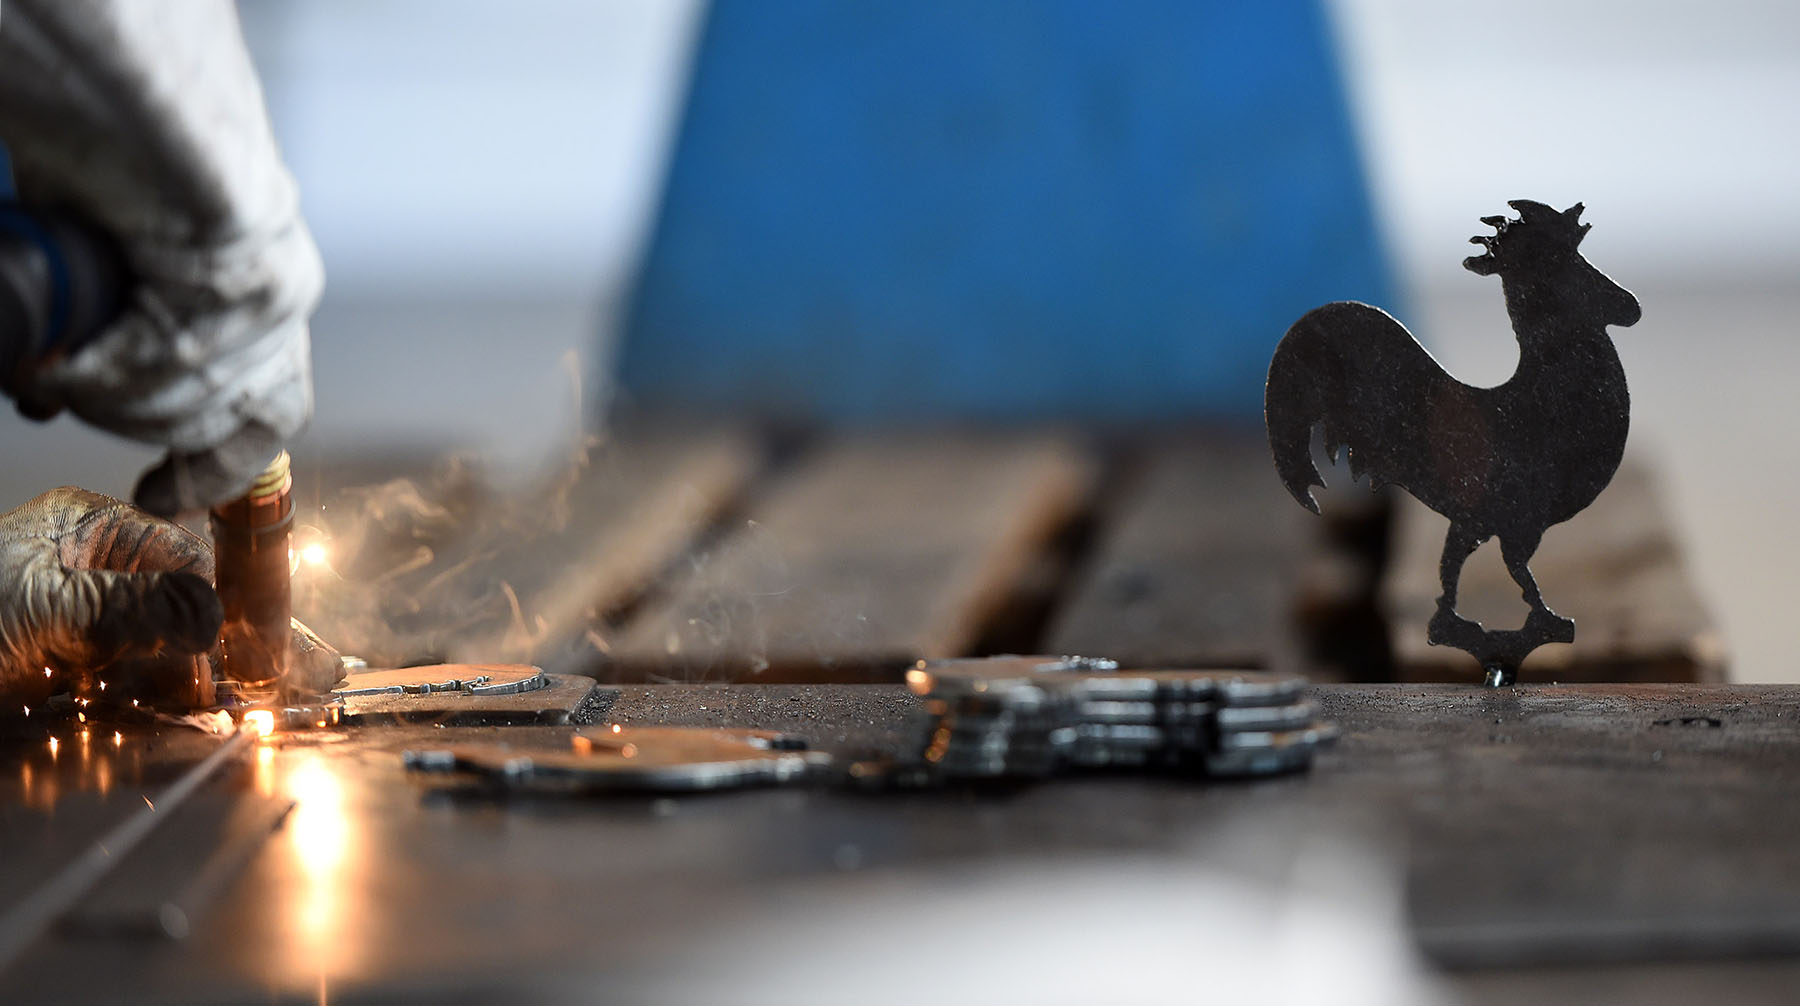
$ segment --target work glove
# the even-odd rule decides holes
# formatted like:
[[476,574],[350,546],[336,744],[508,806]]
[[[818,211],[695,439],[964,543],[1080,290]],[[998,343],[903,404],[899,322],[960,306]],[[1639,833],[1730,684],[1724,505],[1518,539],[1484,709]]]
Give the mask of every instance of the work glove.
[[259,86],[230,0],[6,0],[0,22],[0,136],[10,153],[21,203],[68,207],[118,240],[135,283],[123,315],[90,343],[67,357],[50,359],[22,381],[17,393],[21,412],[44,419],[64,408],[96,427],[168,450],[165,459],[141,478],[133,497],[146,510],[166,516],[235,498],[310,417],[312,402],[308,317],[322,292],[323,274],[316,247],[299,214],[296,186],[275,146]]
[[[209,543],[186,529],[113,498],[69,486],[49,491],[0,517],[0,690],[26,703],[67,687],[70,675],[108,674],[116,679],[120,668],[167,683],[211,671],[208,655],[217,646],[223,614],[212,584],[215,563]],[[324,691],[342,675],[339,653],[295,621],[289,680],[311,691]]]

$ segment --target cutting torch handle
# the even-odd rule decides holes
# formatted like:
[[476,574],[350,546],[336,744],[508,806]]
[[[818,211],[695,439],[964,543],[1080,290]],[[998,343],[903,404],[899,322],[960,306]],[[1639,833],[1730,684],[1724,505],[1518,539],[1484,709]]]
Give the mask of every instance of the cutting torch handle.
[[75,352],[107,328],[124,307],[129,278],[121,252],[107,235],[67,213],[29,208],[14,202],[0,203],[0,380],[13,392],[34,367],[54,357]]

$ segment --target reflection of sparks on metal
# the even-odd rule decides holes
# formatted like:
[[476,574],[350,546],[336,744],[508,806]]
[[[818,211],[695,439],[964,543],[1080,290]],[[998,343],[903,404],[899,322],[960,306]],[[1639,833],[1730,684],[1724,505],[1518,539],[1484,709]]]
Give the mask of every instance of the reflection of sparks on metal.
[[273,733],[275,724],[273,711],[264,709],[246,711],[243,716],[243,725],[256,733],[258,737],[265,738]]
[[296,919],[302,941],[296,959],[311,962],[327,961],[341,951],[344,925],[343,879],[338,870],[347,857],[352,822],[346,809],[343,783],[317,755],[293,768],[287,775],[287,792],[296,804],[287,833],[304,885]]
[[273,798],[275,794],[275,785],[274,764],[275,752],[273,748],[267,745],[260,745],[256,750],[254,773],[254,785],[258,794],[265,798]]

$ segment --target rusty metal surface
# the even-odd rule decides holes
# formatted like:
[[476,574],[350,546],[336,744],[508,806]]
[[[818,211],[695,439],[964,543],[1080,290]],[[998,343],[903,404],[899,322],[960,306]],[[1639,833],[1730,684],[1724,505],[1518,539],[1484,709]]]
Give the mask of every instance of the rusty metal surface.
[[[380,999],[419,994],[449,1001],[528,999],[579,988],[588,1001],[628,990],[629,976],[682,967],[697,927],[766,922],[795,883],[852,907],[871,889],[907,877],[1077,856],[1120,862],[1175,855],[1223,866],[1222,847],[1285,850],[1326,837],[1360,837],[1391,854],[1420,948],[1485,988],[1496,966],[1565,965],[1563,972],[1532,972],[1542,999],[1568,1001],[1557,989],[1587,989],[1610,968],[1684,954],[1704,963],[1749,954],[1800,955],[1800,844],[1800,688],[1773,686],[1522,686],[1497,692],[1453,685],[1318,686],[1309,697],[1344,733],[1308,775],[1229,785],[1157,778],[1082,778],[1005,791],[957,790],[878,796],[808,788],[680,798],[504,799],[439,792],[407,778],[399,752],[429,744],[504,743],[523,750],[567,750],[573,727],[442,728],[428,725],[318,731],[282,742],[239,783],[245,793],[289,794],[297,808],[181,943],[58,936],[39,945],[2,978],[15,1001],[208,1000]],[[606,691],[608,722],[745,727],[795,734],[832,753],[890,749],[913,740],[919,701],[899,686],[645,686]],[[45,812],[23,810],[11,784],[0,843],[28,846]],[[1721,967],[1717,998],[1732,999],[1731,974],[1767,974]],[[127,862],[125,876],[168,864]]]
[[[1430,642],[1466,650],[1482,665],[1491,684],[1512,684],[1526,655],[1545,643],[1574,641],[1574,623],[1548,607],[1528,565],[1546,529],[1584,510],[1610,481],[1623,455],[1629,421],[1629,399],[1622,365],[1606,327],[1634,325],[1642,314],[1635,298],[1584,260],[1577,248],[1590,225],[1580,223],[1581,203],[1561,212],[1529,200],[1509,202],[1520,218],[1484,217],[1497,234],[1470,239],[1486,249],[1463,263],[1472,273],[1500,276],[1521,357],[1513,377],[1493,388],[1475,388],[1451,377],[1400,323],[1376,307],[1348,301],[1316,308],[1293,325],[1275,351],[1267,379],[1266,420],[1281,481],[1303,506],[1318,509],[1309,487],[1325,485],[1311,458],[1312,433],[1320,427],[1328,454],[1347,452],[1352,479],[1367,474],[1372,486],[1398,485],[1451,521],[1440,560],[1441,596],[1427,630]],[[1531,611],[1519,629],[1491,630],[1457,612],[1458,583],[1465,560],[1489,538],[1498,538],[1509,571]]]

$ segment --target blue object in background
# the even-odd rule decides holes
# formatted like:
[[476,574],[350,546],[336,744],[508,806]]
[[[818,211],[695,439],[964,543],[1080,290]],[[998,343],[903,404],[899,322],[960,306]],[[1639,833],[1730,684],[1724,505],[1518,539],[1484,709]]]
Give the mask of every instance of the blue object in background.
[[1109,4],[1072,0],[837,2],[833,0],[716,0],[700,41],[692,87],[651,245],[627,315],[617,380],[632,402],[663,409],[855,423],[1071,417],[1109,422],[1259,414],[1268,359],[1285,328],[1308,309],[1338,298],[1394,305],[1325,18],[1315,2],[1216,3],[1164,0]]

